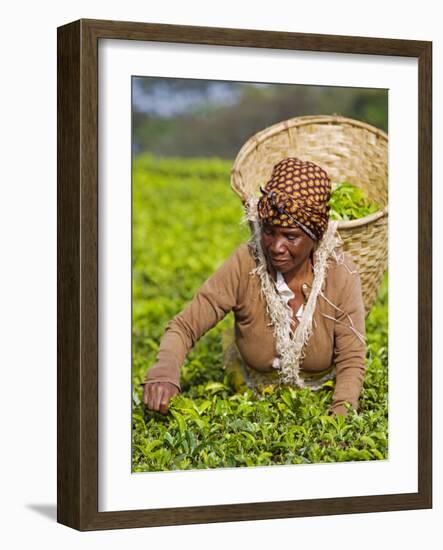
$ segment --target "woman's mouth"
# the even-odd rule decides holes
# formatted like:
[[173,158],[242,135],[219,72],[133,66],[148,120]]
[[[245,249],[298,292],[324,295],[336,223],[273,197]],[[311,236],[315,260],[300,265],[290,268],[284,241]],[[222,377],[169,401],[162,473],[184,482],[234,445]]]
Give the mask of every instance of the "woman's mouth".
[[271,255],[271,260],[272,264],[274,264],[278,265],[286,263],[288,260],[287,258],[277,257],[272,257]]

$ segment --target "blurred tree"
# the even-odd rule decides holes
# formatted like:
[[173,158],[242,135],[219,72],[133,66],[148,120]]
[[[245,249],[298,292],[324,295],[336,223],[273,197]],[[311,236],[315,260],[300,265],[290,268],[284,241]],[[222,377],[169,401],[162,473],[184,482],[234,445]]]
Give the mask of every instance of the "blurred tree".
[[363,121],[387,131],[388,123],[388,90],[357,88],[298,85],[290,84],[258,84],[179,79],[137,78],[133,84],[133,125],[134,153],[146,151],[163,156],[205,157],[210,155],[232,160],[247,139],[255,133],[273,124],[292,117],[306,115],[341,115]]

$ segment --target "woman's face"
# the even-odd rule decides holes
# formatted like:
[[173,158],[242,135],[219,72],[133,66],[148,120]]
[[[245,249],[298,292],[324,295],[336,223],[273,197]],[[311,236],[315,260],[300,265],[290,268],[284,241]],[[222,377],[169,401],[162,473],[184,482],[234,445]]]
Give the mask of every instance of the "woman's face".
[[262,237],[261,241],[263,249],[267,259],[275,270],[288,274],[292,271],[297,271],[305,262],[310,256],[314,248],[315,242],[301,229],[297,227],[285,227],[275,226],[264,223],[262,226]]

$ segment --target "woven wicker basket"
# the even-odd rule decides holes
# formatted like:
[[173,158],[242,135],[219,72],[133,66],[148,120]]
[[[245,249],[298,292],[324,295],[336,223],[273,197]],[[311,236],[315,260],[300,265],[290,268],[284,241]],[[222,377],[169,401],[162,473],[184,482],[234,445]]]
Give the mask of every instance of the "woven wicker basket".
[[359,269],[366,312],[367,314],[376,300],[383,274],[387,267],[388,166],[388,139],[386,133],[370,125],[355,120],[337,116],[304,116],[287,120],[274,125],[254,135],[243,145],[236,158],[231,174],[231,185],[244,204],[249,198],[260,196],[259,186],[264,184],[269,180],[273,166],[284,158],[292,156],[315,163],[326,170],[333,184],[338,184],[346,181],[363,189],[369,198],[374,200],[382,207],[380,211],[360,219],[351,221],[339,221],[338,228],[344,250],[350,253]]

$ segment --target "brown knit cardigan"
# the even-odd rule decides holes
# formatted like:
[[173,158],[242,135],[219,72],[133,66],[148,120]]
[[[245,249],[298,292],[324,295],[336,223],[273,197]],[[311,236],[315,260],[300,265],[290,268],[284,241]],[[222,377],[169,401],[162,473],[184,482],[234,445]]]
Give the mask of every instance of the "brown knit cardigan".
[[[143,383],[169,382],[180,388],[180,368],[187,354],[199,338],[218,323],[230,311],[234,311],[236,344],[245,363],[252,369],[263,372],[275,371],[272,365],[277,356],[276,340],[258,275],[253,272],[257,264],[252,247],[243,242],[214,274],[205,282],[188,305],[169,322],[160,344],[156,362],[147,372]],[[335,365],[336,381],[331,410],[339,408],[347,401],[356,410],[365,373],[365,313],[358,271],[348,255],[342,253],[339,262],[336,255],[330,259],[326,276],[321,293],[317,298],[313,319],[313,331],[304,348],[304,357],[301,365],[301,373],[317,373]]]

